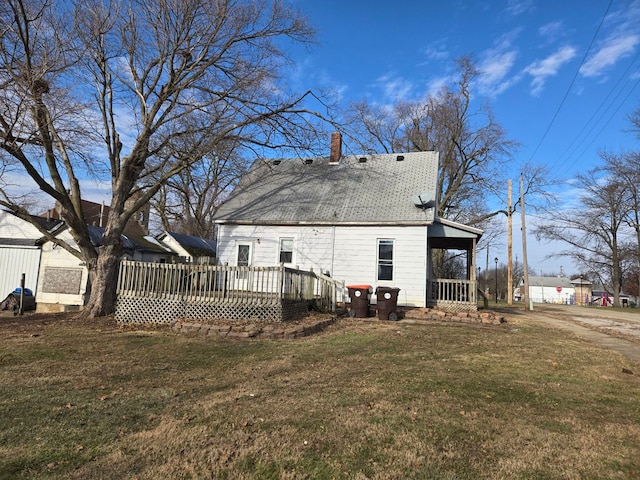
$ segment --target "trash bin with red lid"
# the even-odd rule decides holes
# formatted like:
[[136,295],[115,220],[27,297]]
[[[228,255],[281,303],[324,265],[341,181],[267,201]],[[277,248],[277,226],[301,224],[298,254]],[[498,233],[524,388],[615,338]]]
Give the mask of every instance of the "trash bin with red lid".
[[397,301],[400,288],[388,287],[377,287],[376,289],[378,318],[381,320],[390,320],[395,321],[398,319],[397,312]]
[[348,314],[352,317],[361,318],[365,318],[369,316],[369,312],[371,287],[370,285],[349,285],[347,287],[351,303],[351,308]]

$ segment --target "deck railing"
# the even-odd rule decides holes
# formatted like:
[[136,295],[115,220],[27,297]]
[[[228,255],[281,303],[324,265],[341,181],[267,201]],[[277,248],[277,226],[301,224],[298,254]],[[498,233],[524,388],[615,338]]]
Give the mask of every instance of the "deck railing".
[[204,301],[208,303],[274,305],[280,302],[293,302],[304,301],[315,302],[319,308],[328,311],[335,309],[336,304],[345,300],[345,291],[344,282],[338,282],[324,275],[283,266],[262,267],[254,266],[224,266],[189,264],[164,264],[123,260],[120,265],[117,289],[117,295],[124,297],[137,298],[141,297],[174,300]]
[[429,297],[429,301],[434,304],[451,303],[477,304],[477,281],[453,279],[435,279],[430,282]]

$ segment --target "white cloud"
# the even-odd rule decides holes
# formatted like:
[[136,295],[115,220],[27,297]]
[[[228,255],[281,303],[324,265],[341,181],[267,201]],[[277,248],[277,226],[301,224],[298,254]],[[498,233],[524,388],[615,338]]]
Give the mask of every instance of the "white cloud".
[[525,72],[529,74],[533,77],[531,84],[533,88],[531,94],[535,96],[539,95],[543,88],[547,79],[552,76],[555,76],[563,65],[573,59],[577,53],[575,48],[570,46],[564,46],[546,58],[535,62],[526,67]]
[[501,93],[513,84],[514,81],[517,81],[517,76],[507,80],[507,76],[511,70],[517,57],[517,53],[514,49],[509,51],[496,53],[495,55],[487,55],[478,67],[481,72],[478,84],[480,92],[485,95],[489,95],[494,96]]
[[434,96],[439,92],[445,87],[447,86],[452,82],[453,78],[450,74],[449,75],[433,78],[428,82],[427,89],[427,94]]
[[513,84],[519,80],[518,76],[512,77],[508,77],[518,57],[518,50],[512,46],[514,41],[520,33],[521,29],[516,29],[502,36],[495,42],[495,46],[482,54],[478,67],[481,74],[478,80],[478,84],[479,92],[484,95],[493,96],[500,94]]
[[431,43],[426,47],[425,52],[427,59],[432,60],[445,60],[449,58],[450,54],[446,47],[446,39],[441,39]]
[[522,14],[530,12],[535,10],[533,0],[508,0],[507,5],[506,11],[508,15],[514,16],[518,16]]
[[633,53],[636,47],[640,42],[640,36],[636,34],[628,34],[621,36],[609,37],[597,52],[581,67],[580,72],[584,77],[595,77],[601,75],[607,69],[613,65],[619,60]]
[[382,89],[385,98],[392,101],[401,100],[408,98],[413,90],[414,86],[413,83],[405,79],[398,77],[390,73],[379,77],[376,81],[376,85]]
[[557,39],[563,36],[565,29],[563,22],[559,21],[554,21],[545,24],[538,28],[538,33],[542,38],[544,43],[547,45],[553,42]]
[[604,29],[610,30],[598,44],[596,50],[582,67],[580,73],[586,77],[596,77],[604,74],[620,60],[633,54],[640,42],[640,1],[636,0],[622,5],[620,9],[609,14],[605,20]]

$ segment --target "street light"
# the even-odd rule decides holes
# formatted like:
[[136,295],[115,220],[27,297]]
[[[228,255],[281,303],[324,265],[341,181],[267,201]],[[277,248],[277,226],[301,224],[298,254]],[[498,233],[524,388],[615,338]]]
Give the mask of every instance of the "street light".
[[495,264],[495,302],[497,305],[498,301],[498,281],[497,276],[498,258],[496,257],[494,258]]

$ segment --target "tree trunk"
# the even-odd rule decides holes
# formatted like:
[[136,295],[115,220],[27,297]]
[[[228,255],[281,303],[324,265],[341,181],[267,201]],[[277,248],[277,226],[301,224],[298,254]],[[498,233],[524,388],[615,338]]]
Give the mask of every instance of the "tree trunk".
[[105,316],[115,313],[116,291],[119,265],[122,249],[120,245],[105,245],[100,247],[97,261],[93,273],[90,269],[90,299],[84,311],[84,316],[91,318]]

